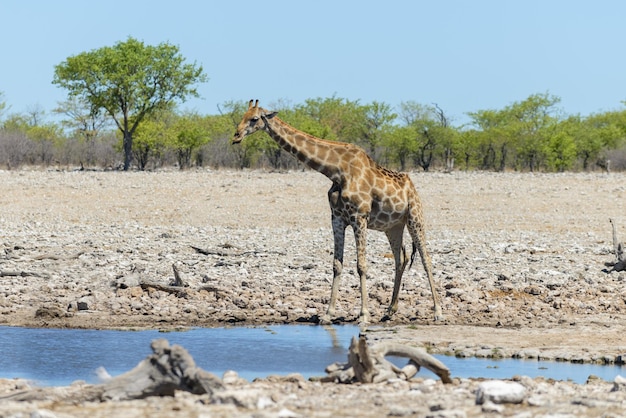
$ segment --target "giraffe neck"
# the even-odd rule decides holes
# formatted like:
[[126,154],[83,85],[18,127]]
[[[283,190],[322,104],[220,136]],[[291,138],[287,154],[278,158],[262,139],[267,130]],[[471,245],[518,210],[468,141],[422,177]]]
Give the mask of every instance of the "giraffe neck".
[[338,148],[345,147],[345,144],[339,142],[327,141],[298,130],[276,117],[269,119],[264,118],[266,131],[278,144],[281,148],[295,156],[299,160],[311,168],[323,174],[333,181],[338,181],[341,174],[341,170],[339,166],[341,160],[336,155]]

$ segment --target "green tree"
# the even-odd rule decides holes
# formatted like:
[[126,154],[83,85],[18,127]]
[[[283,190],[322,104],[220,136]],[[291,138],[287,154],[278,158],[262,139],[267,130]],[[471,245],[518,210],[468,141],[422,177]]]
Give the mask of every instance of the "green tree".
[[323,98],[307,99],[304,104],[295,107],[295,112],[301,112],[315,121],[318,125],[324,127],[321,131],[316,133],[307,131],[307,132],[324,139],[337,140],[344,142],[356,143],[360,140],[362,131],[360,125],[363,121],[362,115],[359,111],[360,106],[358,102],[333,96],[329,98]]
[[[472,120],[472,124],[475,128],[470,136],[464,137],[471,141],[478,163],[479,168],[485,170],[490,170],[504,171],[511,146],[512,140],[512,135],[508,121],[508,116],[505,110],[479,110],[479,111],[467,113]],[[466,150],[466,155],[470,151]]]
[[189,114],[181,116],[177,119],[172,128],[175,134],[171,136],[170,146],[176,153],[180,169],[182,170],[191,166],[192,158],[193,154],[203,145],[209,140],[208,132],[203,125],[201,116],[195,114]]
[[401,171],[405,171],[409,160],[409,157],[416,152],[416,143],[415,138],[419,135],[416,131],[415,127],[411,126],[398,126],[390,130],[384,137],[384,143],[387,155],[390,161],[398,164]]
[[545,143],[550,141],[550,135],[554,133],[554,127],[558,122],[555,105],[560,102],[560,98],[546,93],[544,94],[533,94],[523,101],[514,103],[505,109],[508,117],[508,123],[517,144],[516,150],[519,158],[519,162],[533,171],[539,168],[545,157]]
[[170,112],[156,112],[158,113],[145,119],[143,123],[138,127],[135,133],[133,143],[133,154],[137,162],[139,169],[143,171],[147,168],[148,163],[151,159],[156,160],[157,164],[167,146],[172,142],[173,131],[171,127],[173,116],[169,117],[163,113],[167,114]]
[[546,165],[549,170],[561,172],[572,168],[577,156],[577,149],[575,141],[573,137],[563,130],[560,130],[549,137],[545,145]]
[[[467,114],[473,119],[472,124],[479,132],[473,137],[478,143],[479,153],[482,157],[481,169],[489,169],[504,170],[509,160],[517,159],[518,165],[529,168],[532,172],[545,162],[547,146],[552,135],[556,132],[555,127],[559,122],[555,105],[560,102],[560,98],[547,94],[535,94],[522,101],[513,103],[501,110],[481,110]],[[511,152],[514,156],[510,157]]]
[[126,41],[118,43],[111,47],[105,47],[73,56],[55,67],[53,83],[68,90],[69,97],[77,97],[89,103],[92,109],[104,109],[113,119],[123,136],[124,170],[129,170],[132,161],[133,134],[145,117],[158,110],[170,107],[177,101],[184,102],[189,96],[199,97],[194,84],[208,80],[201,66],[186,63],[177,46],[166,43],[150,46],[129,36]]
[[441,157],[447,169],[451,169],[455,151],[458,146],[458,133],[456,129],[452,127],[450,122],[444,111],[437,104],[429,105],[425,105],[411,101],[400,103],[399,119],[408,126],[412,127],[414,134],[414,140],[416,144],[412,152],[413,161],[416,166],[422,167],[424,171],[428,171],[433,163],[437,156]]
[[478,166],[478,154],[477,150],[481,133],[475,129],[458,130],[458,141],[457,152],[462,158],[464,165],[464,169],[468,170],[472,167]]
[[360,130],[358,143],[364,147],[372,158],[378,160],[377,152],[383,136],[391,128],[392,124],[397,118],[397,114],[393,113],[392,107],[386,103],[374,101],[372,103],[357,107],[357,120],[361,122],[356,126],[360,127]]

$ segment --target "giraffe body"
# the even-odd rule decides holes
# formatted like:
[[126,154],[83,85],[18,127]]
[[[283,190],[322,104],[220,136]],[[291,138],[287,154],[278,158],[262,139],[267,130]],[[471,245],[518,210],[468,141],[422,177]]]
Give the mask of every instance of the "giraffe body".
[[433,297],[435,320],[443,319],[439,298],[434,283],[430,258],[426,248],[422,206],[415,187],[408,174],[393,171],[380,166],[361,148],[353,144],[323,140],[295,129],[276,117],[276,112],[268,112],[251,101],[248,109],[233,138],[233,143],[238,143],[246,136],[260,130],[265,131],[284,149],[309,166],[327,176],[333,182],[328,194],[334,239],[333,279],[328,310],[320,321],[327,324],[333,319],[343,265],[345,231],[348,226],[352,227],[355,236],[357,256],[357,271],[360,279],[361,301],[360,322],[367,323],[370,319],[366,281],[367,272],[366,253],[366,240],[367,228],[385,232],[391,247],[395,263],[394,289],[388,312],[389,317],[397,311],[398,298],[402,277],[408,261],[403,243],[404,228],[407,228],[413,242],[413,249],[410,259],[412,264],[415,254],[419,254],[428,278]]

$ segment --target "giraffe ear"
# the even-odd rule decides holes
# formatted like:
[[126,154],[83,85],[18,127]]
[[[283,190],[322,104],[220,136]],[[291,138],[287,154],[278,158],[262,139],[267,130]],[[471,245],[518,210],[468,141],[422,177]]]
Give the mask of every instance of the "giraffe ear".
[[274,111],[272,112],[267,113],[263,116],[265,116],[265,118],[270,119],[276,116],[279,113],[276,111]]

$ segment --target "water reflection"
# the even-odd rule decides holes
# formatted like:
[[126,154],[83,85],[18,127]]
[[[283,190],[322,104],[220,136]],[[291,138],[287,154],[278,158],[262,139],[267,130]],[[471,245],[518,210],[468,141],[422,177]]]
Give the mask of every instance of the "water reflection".
[[8,378],[17,377],[32,379],[46,385],[68,384],[77,379],[95,383],[95,369],[102,366],[113,376],[129,370],[151,353],[150,342],[157,338],[165,338],[172,344],[179,344],[186,348],[193,357],[198,366],[219,376],[226,370],[235,370],[243,377],[250,380],[272,374],[286,374],[297,372],[305,376],[324,375],[325,366],[337,361],[346,362],[347,349],[351,338],[360,332],[357,326],[270,326],[259,328],[236,327],[232,328],[196,328],[181,332],[162,333],[156,330],[131,331],[62,329],[36,329],[0,326],[0,377]]
[[[129,370],[151,353],[150,342],[157,338],[165,338],[172,344],[182,345],[190,352],[198,366],[219,376],[226,370],[234,370],[248,380],[273,374],[301,373],[305,377],[324,375],[325,367],[334,362],[345,362],[351,338],[359,334],[358,326],[338,326],[285,325],[254,328],[243,327],[225,328],[196,328],[182,332],[162,333],[156,330],[134,331],[39,329],[0,327],[0,377],[7,378],[19,377],[35,380],[44,385],[66,385],[78,379],[96,383],[95,370],[102,365],[113,376]],[[591,374],[610,381],[617,375],[626,373],[620,366],[609,366],[516,360],[512,359],[498,360],[435,356],[450,368],[453,377],[509,378],[514,375],[541,376],[584,383]],[[419,376],[436,378],[428,370],[421,370]],[[395,361],[402,366],[406,363],[406,359]]]

